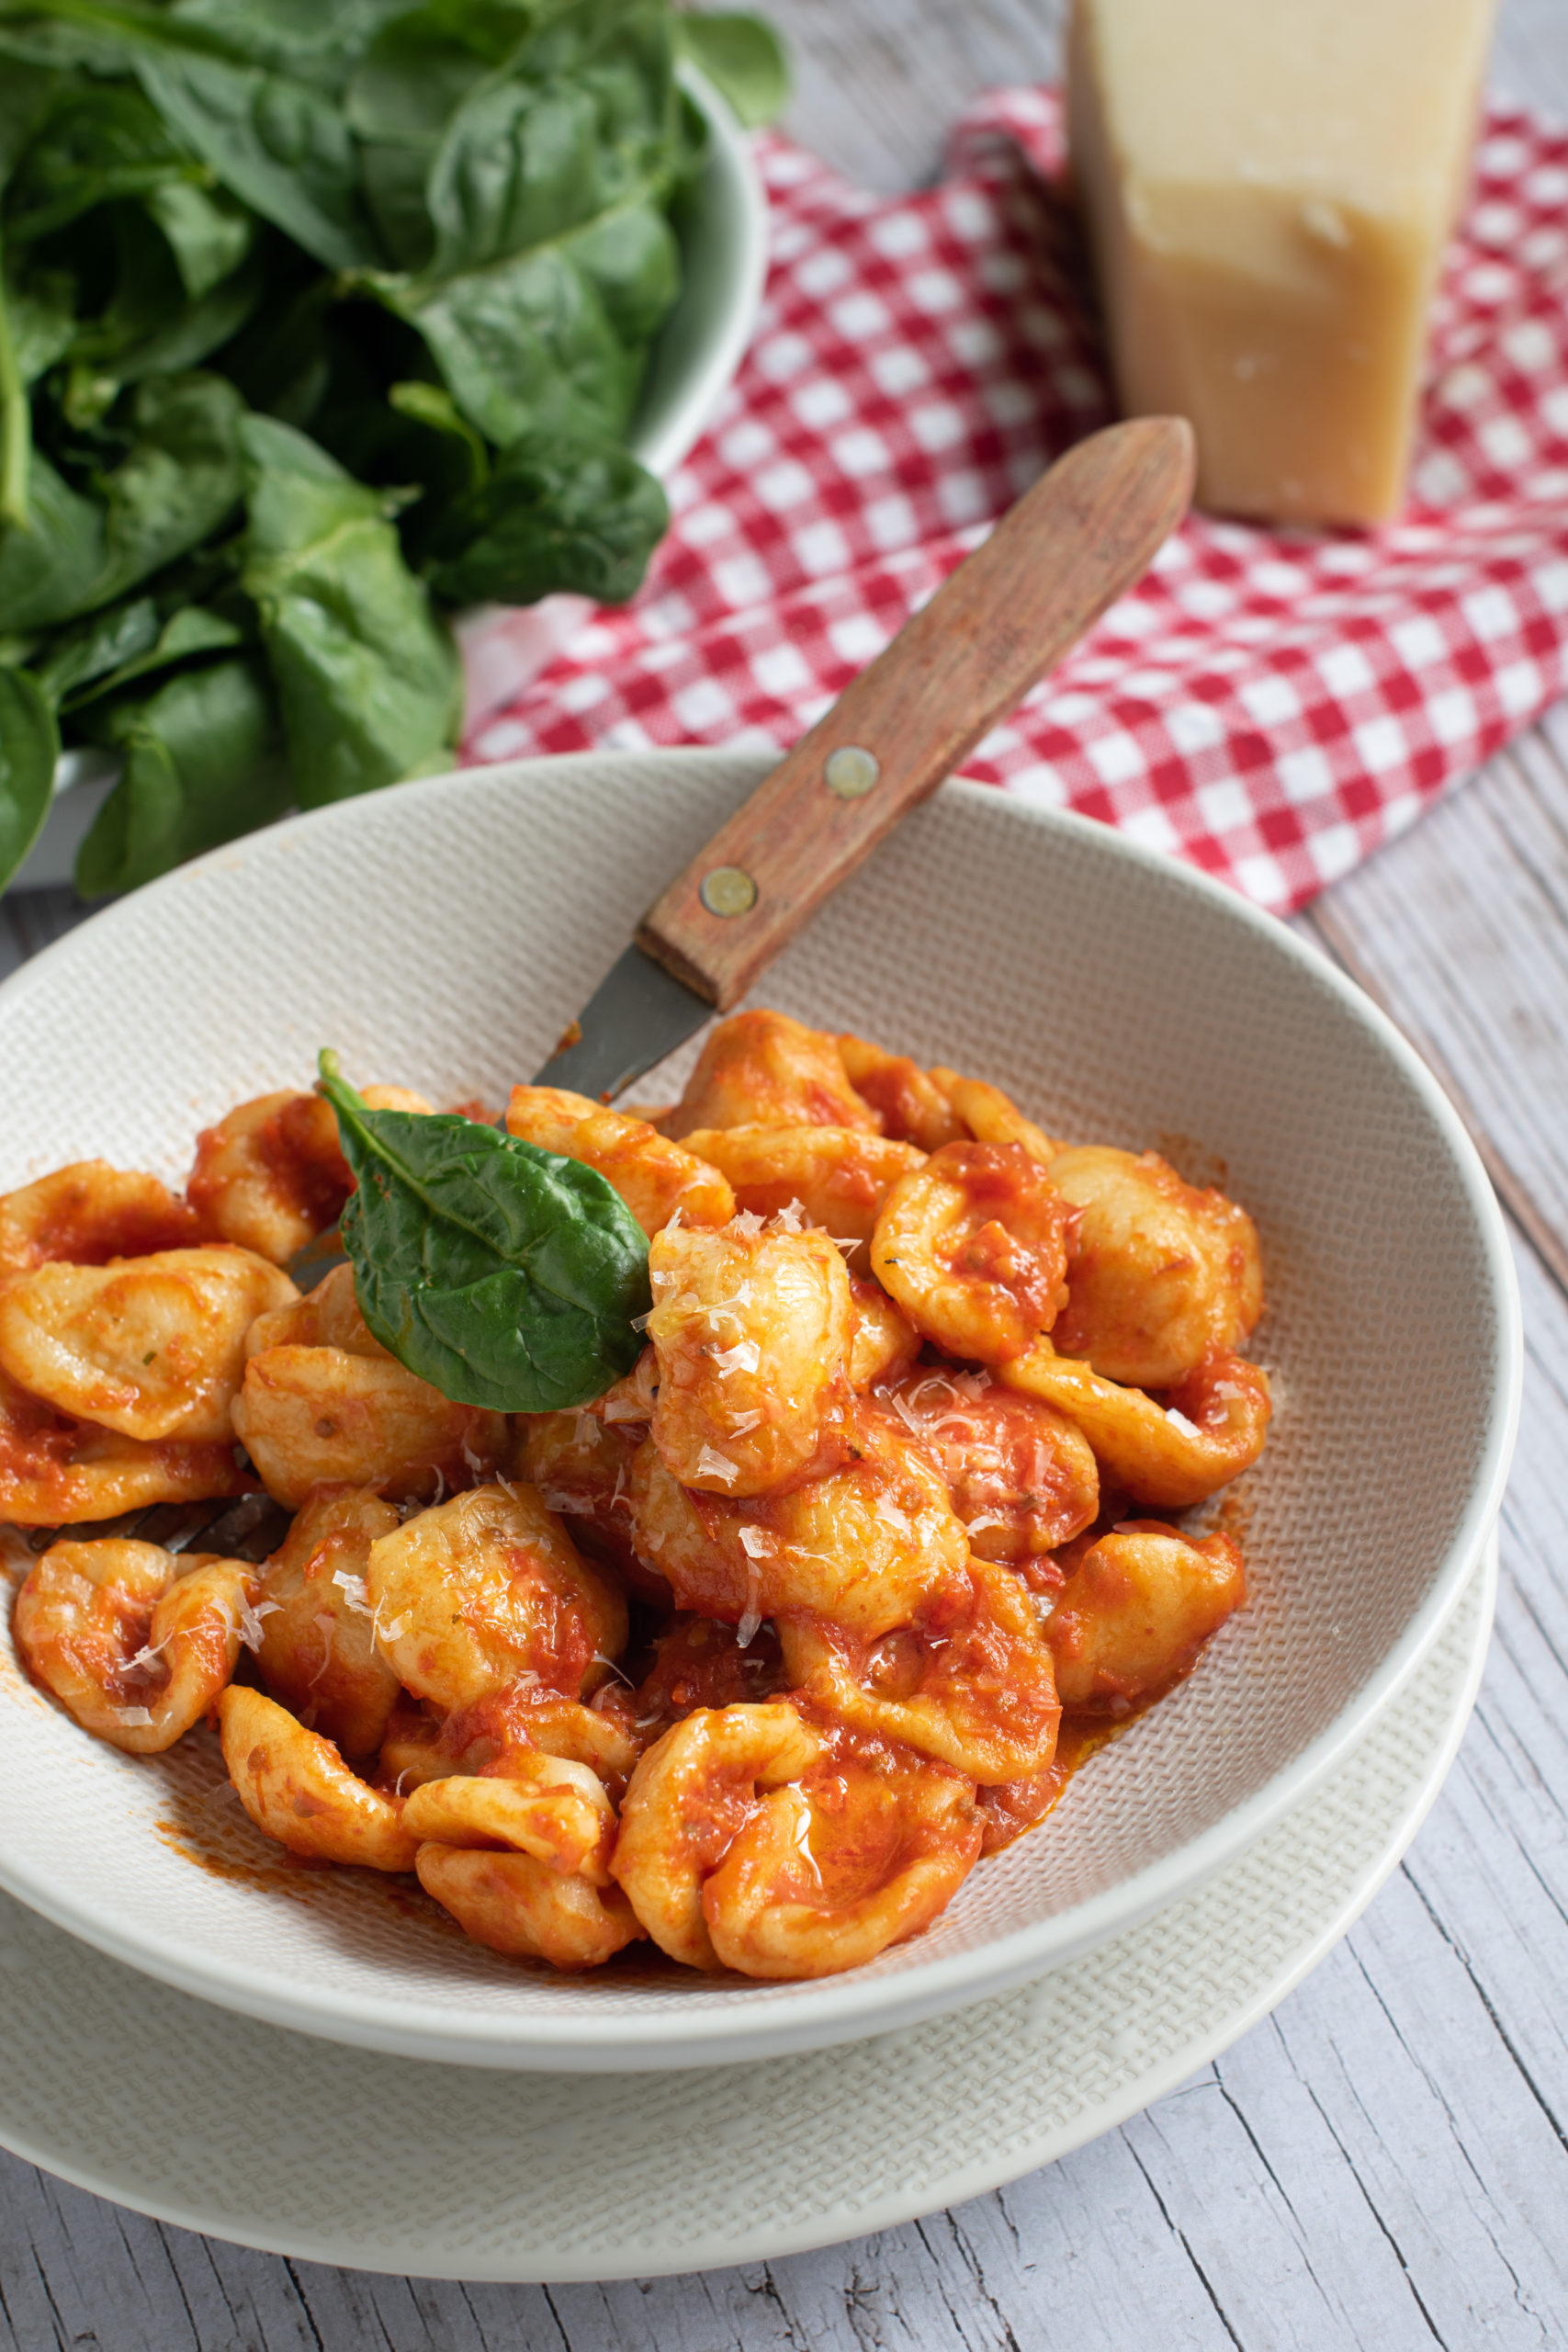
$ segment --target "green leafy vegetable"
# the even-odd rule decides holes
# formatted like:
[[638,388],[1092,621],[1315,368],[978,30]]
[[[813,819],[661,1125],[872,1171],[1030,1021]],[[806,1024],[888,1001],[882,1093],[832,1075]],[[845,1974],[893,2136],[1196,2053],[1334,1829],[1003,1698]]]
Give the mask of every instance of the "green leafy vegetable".
[[689,12],[676,18],[681,49],[720,91],[742,124],[750,127],[770,123],[781,113],[791,93],[787,53],[771,26],[757,17],[742,14]]
[[0,874],[12,872],[26,856],[44,821],[51,797],[54,769],[59,754],[59,739],[52,712],[38,684],[23,670],[0,667]]
[[124,752],[122,775],[99,811],[77,857],[76,885],[85,898],[131,888],[180,861],[278,817],[291,797],[272,692],[264,662],[251,658],[221,661],[180,673],[144,701],[128,700],[109,709],[101,726],[101,738]]
[[155,108],[132,87],[90,85],[61,87],[11,179],[6,199],[6,235],[11,247],[34,242],[108,199],[146,194],[199,173],[199,162],[169,131]]
[[46,628],[107,604],[209,537],[234,510],[242,487],[237,431],[243,402],[230,383],[211,374],[153,377],[136,390],[129,412],[130,450],[119,465],[100,479],[97,498],[73,491],[40,454],[34,454],[30,526],[0,536],[0,623],[9,630]]
[[84,888],[123,888],[296,800],[310,807],[446,764],[457,741],[460,677],[445,609],[478,599],[530,600],[566,588],[609,602],[632,594],[668,517],[662,494],[625,446],[653,346],[682,288],[678,223],[704,157],[704,119],[677,76],[682,57],[711,74],[748,120],[774,108],[784,86],[777,42],[748,18],[690,17],[664,0],[0,0],[0,669],[6,672],[0,888],[16,870],[43,807],[37,768],[44,738],[110,744],[124,773],[81,855]]
[[518,441],[503,452],[488,481],[449,507],[444,537],[425,570],[438,595],[457,603],[488,600],[525,603],[559,585],[605,603],[621,603],[633,593],[667,524],[668,507],[661,487],[626,448],[610,440],[539,434]]
[[307,808],[343,798],[446,763],[455,742],[460,707],[460,672],[451,639],[405,564],[381,497],[355,480],[305,435],[275,420],[249,417],[241,427],[246,459],[248,527],[243,584],[256,605],[278,689],[299,798]]
[[335,1055],[321,1053],[320,1088],[336,1111],[341,1144],[358,1183],[343,1218],[343,1242],[355,1267],[356,1296],[368,1328],[404,1365],[452,1400],[502,1411],[558,1411],[592,1400],[633,1366],[642,1345],[635,1322],[649,1306],[647,1238],[617,1194],[599,1172],[460,1116],[371,1111],[339,1075]]

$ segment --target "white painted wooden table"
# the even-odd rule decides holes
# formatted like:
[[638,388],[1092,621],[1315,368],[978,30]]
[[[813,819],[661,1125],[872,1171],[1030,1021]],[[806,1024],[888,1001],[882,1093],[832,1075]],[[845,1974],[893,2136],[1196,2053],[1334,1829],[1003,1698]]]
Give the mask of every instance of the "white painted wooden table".
[[[1063,2163],[961,2209],[883,2236],[754,2268],[608,2287],[507,2288],[404,2281],[284,2261],[155,2225],[0,2156],[0,2348],[95,2347],[106,2352],[1186,2352],[1568,2346],[1568,708],[1563,708],[1310,911],[1302,926],[1379,998],[1439,1071],[1484,1151],[1514,1222],[1529,1346],[1522,1442],[1504,1517],[1498,1627],[1477,1714],[1449,1786],[1399,1871],[1345,1943],[1261,2028],[1160,2105]],[[797,50],[795,130],[863,181],[891,189],[931,175],[953,111],[982,85],[1048,77],[1056,62],[1056,0],[771,0]],[[1506,0],[1495,76],[1499,90],[1568,119],[1568,0]],[[65,892],[37,895],[0,910],[0,971],[80,918]],[[179,2111],[178,2066],[148,2088],[150,2121]]]

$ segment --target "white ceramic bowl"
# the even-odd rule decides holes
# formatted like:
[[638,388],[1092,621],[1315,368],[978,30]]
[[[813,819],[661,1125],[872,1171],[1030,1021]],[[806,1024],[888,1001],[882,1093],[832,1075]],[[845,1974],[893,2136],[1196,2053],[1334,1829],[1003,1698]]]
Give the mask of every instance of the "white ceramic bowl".
[[[1240,1493],[1253,1595],[1179,1690],[1085,1767],[1049,1824],[979,1867],[933,1928],[863,1970],[812,1984],[750,1984],[645,1968],[561,1981],[468,1946],[381,1881],[289,1868],[241,1815],[207,1735],[154,1761],[126,1758],[85,1736],[0,1655],[0,1884],[86,1940],[179,1986],[276,2022],[412,2055],[548,2069],[694,2065],[825,2045],[966,2002],[1087,1950],[1193,1887],[1297,1804],[1403,1682],[1440,1629],[1498,1506],[1517,1416],[1520,1347],[1514,1276],[1499,1212],[1471,1145],[1429,1075],[1379,1012],[1310,948],[1220,888],[1097,826],[956,785],[910,819],[765,978],[763,1001],[996,1080],[1053,1131],[1165,1149],[1199,1176],[1216,1167],[1261,1227],[1270,1301],[1257,1349],[1277,1378],[1278,1415],[1269,1452]],[[335,1045],[350,1075],[491,1101],[541,1063],[660,883],[685,863],[769,763],[752,753],[661,752],[515,763],[409,786],[288,822],[195,863],[72,933],[0,989],[0,1054],[10,1113],[0,1146],[0,1186],[86,1153],[179,1173],[197,1128],[240,1097],[310,1079],[319,1046]]]
[[[703,170],[693,185],[681,219],[682,283],[679,299],[659,336],[627,441],[650,471],[663,479],[671,475],[697,442],[736,372],[753,329],[767,272],[768,207],[748,139],[728,105],[703,75],[688,65],[681,68],[681,81],[706,122],[710,139]],[[462,615],[456,628],[467,673],[466,725],[472,727],[527,683],[591,607],[587,599],[558,594],[528,608],[479,607]],[[82,747],[63,753],[57,769],[54,799],[39,837],[10,887],[18,890],[70,884],[79,847],[118,775],[118,763],[107,752]]]

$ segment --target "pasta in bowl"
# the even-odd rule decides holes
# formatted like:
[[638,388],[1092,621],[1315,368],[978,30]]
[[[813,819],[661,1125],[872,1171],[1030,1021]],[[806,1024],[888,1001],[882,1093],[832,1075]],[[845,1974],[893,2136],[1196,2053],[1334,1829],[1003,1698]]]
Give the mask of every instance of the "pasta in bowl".
[[[1099,829],[955,786],[911,819],[769,974],[768,1004],[835,1048],[840,1077],[809,1120],[790,1115],[787,1069],[673,1069],[639,1197],[616,1202],[648,1256],[723,1232],[739,1212],[773,1248],[794,1220],[829,1238],[855,1311],[850,1395],[876,1429],[862,1461],[813,1464],[699,1434],[702,1387],[652,1396],[645,1365],[684,1346],[681,1329],[637,1332],[605,1404],[523,1424],[424,1392],[343,1313],[352,1285],[306,1283],[292,1252],[343,1201],[306,1201],[286,1232],[266,1184],[232,1196],[255,1222],[212,1238],[217,1155],[191,1185],[190,1138],[292,1082],[291,1147],[309,1160],[324,1106],[307,1079],[322,1041],[357,1075],[397,1079],[426,1102],[500,1113],[623,942],[656,876],[705,840],[765,765],[753,754],[607,754],[474,771],[290,822],[136,895],[45,953],[0,990],[0,1056],[24,1112],[0,1140],[0,1182],[14,1193],[93,1155],[155,1180],[125,1181],[114,1248],[95,1252],[86,1210],[60,1208],[73,1261],[235,1249],[300,1272],[299,1299],[260,1297],[221,1378],[266,1400],[225,1475],[279,1493],[154,1504],[149,1480],[211,1475],[195,1428],[141,1437],[81,1419],[51,1472],[144,1517],[122,1531],[70,1500],[34,1523],[240,1561],[269,1659],[239,1640],[236,1698],[265,1702],[335,1752],[355,1783],[421,1795],[408,1837],[459,1857],[447,1889],[469,1903],[552,1866],[494,1828],[496,1802],[588,1860],[574,1879],[610,1915],[626,1889],[595,1873],[591,1772],[620,1818],[637,1757],[610,1745],[626,1685],[590,1654],[547,1737],[476,1720],[460,1770],[435,1746],[455,1707],[408,1687],[407,1629],[310,1725],[317,1612],[359,1633],[396,1626],[424,1567],[411,1560],[385,1599],[368,1554],[486,1489],[534,1487],[576,1556],[626,1608],[627,1648],[605,1645],[579,1601],[577,1632],[638,1685],[646,1747],[705,1710],[794,1705],[807,1730],[874,1707],[846,1733],[929,1777],[907,1820],[911,1867],[953,1837],[953,1780],[992,1845],[927,1926],[817,1978],[672,1965],[649,1936],[569,1972],[479,1944],[407,1872],[294,1859],[248,1815],[203,1713],[171,1748],[135,1754],[83,1731],[0,1645],[0,1758],[17,1799],[0,1827],[0,1884],[132,1965],[278,2023],[423,2057],[545,2068],[705,2064],[848,2038],[964,2002],[1105,1940],[1239,1855],[1330,1767],[1435,1637],[1496,1508],[1517,1391],[1516,1308],[1495,1207],[1454,1118],[1407,1048],[1312,952],[1224,893]],[[1021,1355],[957,1352],[920,1332],[873,1262],[881,1212],[898,1184],[917,1246],[973,1238],[942,1176],[964,1152],[1016,1148],[1065,1204],[1055,1245],[1033,1176],[1021,1177],[994,1221],[1041,1260],[1077,1252],[1079,1295]],[[993,1770],[936,1668],[958,1640],[902,1573],[883,1498],[908,1519],[959,1520],[975,1611],[1031,1592],[1011,1661],[1049,1650],[1065,1793],[1026,1835],[1029,1705],[1006,1710]],[[1114,1282],[1089,1282],[1084,1241],[1125,1209],[1089,1187],[1146,1153],[1257,1220],[1269,1307],[1252,1338],[1247,1281],[1164,1286],[1158,1358]],[[1107,1577],[1159,1580],[1169,1559],[1148,1522],[1239,1546],[1247,1592],[1157,1700],[1100,1689],[1096,1610],[1063,1611],[1075,1544],[1115,1538]],[[749,1908],[796,1820],[809,1766],[745,1796],[750,1836],[721,1889],[731,1927],[771,1956],[800,1951],[790,1918]],[[805,1580],[840,1528],[855,1530],[864,1589],[830,1617]],[[689,1577],[679,1612],[626,1541],[632,1505]],[[554,1103],[537,1148],[615,1144],[601,1111]],[[762,1495],[697,1466],[705,1444],[781,1481]],[[400,1454],[390,1483],[356,1473],[354,1433]],[[833,1836],[895,1851],[882,1812],[855,1827],[846,1804]],[[1260,1459],[1213,1501],[1259,1430],[1265,1368],[1274,1410]],[[339,1487],[343,1523],[306,1516],[319,1487]],[[1065,1428],[1038,1465],[1030,1433],[1047,1412]],[[516,1764],[531,1751],[560,1780],[525,1790]],[[1062,1593],[1032,1593],[1031,1563],[1063,1570]],[[257,1806],[294,1765],[254,1767]],[[762,1408],[739,1362],[733,1418]],[[1229,1267],[1223,1221],[1198,1254]],[[14,1544],[16,1587],[42,1555]],[[1096,1516],[1070,1533],[1092,1474]],[[646,1648],[675,1615],[686,1638]]]
[[[502,1412],[443,1395],[372,1332],[346,1260],[302,1294],[286,1268],[344,1223],[360,1184],[323,1094],[285,1090],[237,1105],[201,1135],[184,1190],[90,1160],[0,1196],[0,1511],[46,1544],[17,1594],[14,1640],[25,1668],[85,1732],[132,1755],[165,1753],[204,1717],[218,1726],[231,1786],[261,1835],[304,1861],[409,1875],[477,1944],[573,1973],[646,1940],[682,1966],[779,1981],[833,1975],[923,1931],[978,1863],[1048,1816],[1078,1761],[1184,1679],[1247,1589],[1238,1542],[1137,1514],[1208,1501],[1261,1454],[1270,1410],[1267,1374],[1236,1354],[1262,1311],[1261,1254],[1252,1220],[1219,1190],[1188,1185],[1158,1154],[1055,1143],[994,1085],[761,1008],[717,1023],[679,1102],[650,1119],[538,1085],[511,1089],[506,1134],[603,1179],[647,1241],[646,1346],[619,1380],[580,1376],[567,1409]],[[127,1504],[221,1506],[236,1493],[265,1499],[284,1522],[248,1560],[94,1531]],[[385,1086],[357,1098],[364,1111],[433,1120],[424,1097]]]

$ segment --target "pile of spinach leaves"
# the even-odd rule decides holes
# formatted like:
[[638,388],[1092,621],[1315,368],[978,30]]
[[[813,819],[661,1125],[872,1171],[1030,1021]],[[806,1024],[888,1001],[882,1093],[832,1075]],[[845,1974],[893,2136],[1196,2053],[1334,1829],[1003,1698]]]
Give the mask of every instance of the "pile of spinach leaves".
[[479,599],[525,603],[560,588],[615,603],[634,593],[667,519],[662,492],[624,444],[651,343],[679,293],[678,209],[701,156],[702,123],[675,82],[677,57],[690,52],[752,121],[778,106],[784,70],[773,36],[749,17],[681,15],[660,0],[0,0],[0,888],[22,862],[47,812],[62,741],[108,748],[121,774],[79,853],[77,886],[88,897],[128,888],[261,822],[450,763],[460,715],[460,673],[445,611]]

